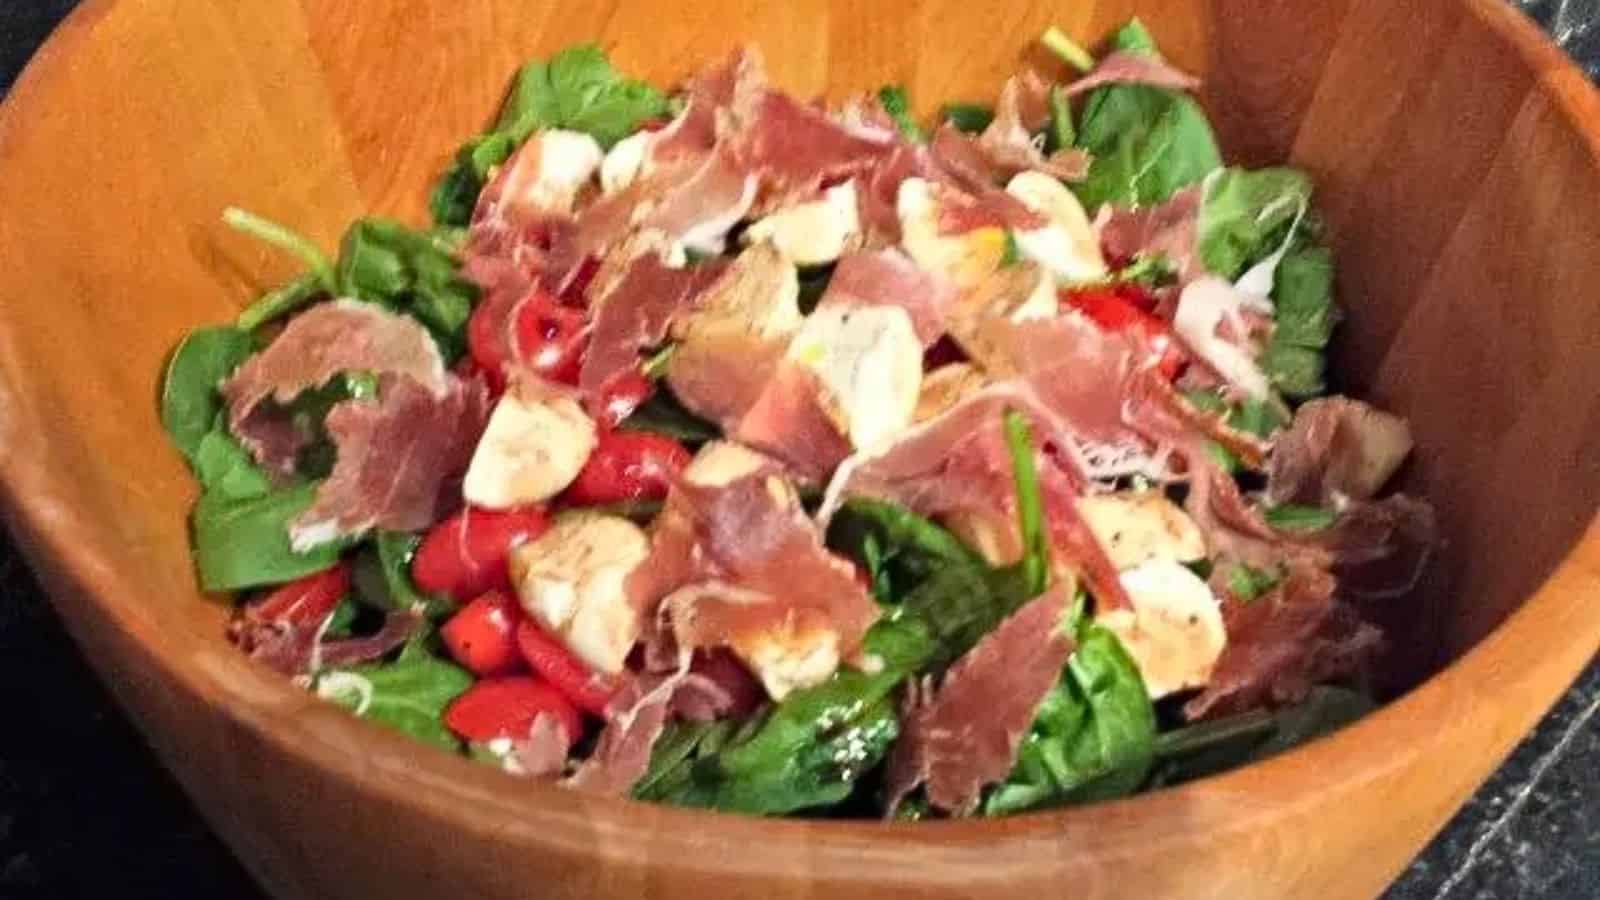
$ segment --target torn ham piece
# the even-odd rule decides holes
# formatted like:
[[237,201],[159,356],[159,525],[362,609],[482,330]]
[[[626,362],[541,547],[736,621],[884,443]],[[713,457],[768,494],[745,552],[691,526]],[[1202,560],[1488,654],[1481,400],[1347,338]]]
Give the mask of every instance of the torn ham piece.
[[1206,688],[1184,706],[1185,715],[1191,719],[1211,718],[1265,706],[1291,705],[1304,699],[1314,685],[1361,671],[1382,646],[1381,632],[1360,620],[1353,609],[1334,598],[1336,582],[1329,573],[1310,567],[1295,567],[1275,589],[1249,603],[1229,599],[1222,609],[1229,639]]
[[1178,91],[1192,92],[1200,86],[1200,80],[1177,69],[1153,54],[1134,51],[1115,51],[1102,58],[1089,73],[1068,85],[1066,89],[1067,96],[1076,96],[1102,86],[1116,84],[1140,85]]
[[436,395],[409,378],[388,373],[380,378],[377,399],[350,399],[335,406],[327,415],[326,428],[338,451],[333,473],[319,486],[313,504],[290,524],[290,544],[302,550],[374,528],[416,532],[434,524],[459,503],[459,477],[464,473],[489,416],[488,391],[481,381],[448,378],[443,396]]
[[947,311],[956,298],[953,284],[918,266],[903,251],[891,250],[850,252],[840,258],[818,306],[862,307],[867,306],[897,306],[906,310],[923,345],[930,346],[944,334]]
[[1267,490],[1268,499],[1274,503],[1340,504],[1347,501],[1371,499],[1388,482],[1414,446],[1408,424],[1399,417],[1347,397],[1329,397],[1307,402],[1297,410],[1289,430],[1277,439],[1272,459]]
[[562,784],[593,793],[624,797],[648,770],[652,749],[666,726],[676,684],[670,677],[646,690],[639,680],[632,680],[613,700],[607,711],[607,722],[592,752]]
[[1004,779],[1015,766],[1018,750],[1045,696],[1056,683],[1075,645],[1062,625],[1069,601],[1068,590],[1058,587],[1033,600],[1004,621],[951,666],[936,690],[927,681],[908,692],[901,734],[889,758],[886,785],[889,815],[918,784],[924,784],[929,803],[937,809],[964,816],[974,811],[984,787]]
[[294,474],[297,453],[308,441],[307,436],[296,434],[287,416],[263,402],[287,405],[303,392],[323,385],[342,372],[356,372],[400,376],[438,400],[443,400],[452,384],[433,338],[415,320],[360,301],[343,299],[317,305],[293,319],[266,349],[250,358],[220,386],[222,395],[228,406],[230,430],[262,466],[278,476]]
[[1008,79],[1003,87],[995,108],[995,117],[975,141],[986,161],[991,175],[995,180],[1004,181],[1023,171],[1038,170],[1067,181],[1081,180],[1088,174],[1089,158],[1084,151],[1066,147],[1046,157],[1035,135],[1049,122],[1049,84],[1035,73],[1027,71]]
[[1175,192],[1167,201],[1156,205],[1134,208],[1105,205],[1098,212],[1095,224],[1105,256],[1119,266],[1124,265],[1141,255],[1161,255],[1177,272],[1179,285],[1187,284],[1205,273],[1198,246],[1198,218],[1203,196],[1203,186],[1195,185]]

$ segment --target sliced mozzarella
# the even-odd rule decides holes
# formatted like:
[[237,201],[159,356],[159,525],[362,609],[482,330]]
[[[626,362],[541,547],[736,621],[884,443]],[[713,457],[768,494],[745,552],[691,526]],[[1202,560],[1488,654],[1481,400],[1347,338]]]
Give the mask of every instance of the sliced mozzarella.
[[1036,229],[1019,229],[1012,232],[1022,255],[1039,263],[1062,282],[1092,281],[1104,278],[1108,272],[1093,226],[1080,202],[1061,181],[1043,172],[1028,171],[1017,174],[1005,189],[1032,210],[1047,218],[1050,224]]
[[844,307],[830,306],[818,309],[807,318],[787,350],[788,357],[815,372],[821,382],[836,420],[857,449],[869,448],[903,430],[912,420],[921,387],[923,349],[905,309],[894,306]]
[[999,268],[1006,253],[1006,231],[998,227],[981,227],[960,234],[944,235],[940,228],[940,201],[937,188],[925,179],[913,177],[903,180],[897,192],[897,213],[902,231],[902,245],[917,264],[949,279],[961,288],[970,287],[982,281]]
[[826,190],[820,199],[785,208],[753,223],[745,233],[746,240],[753,242],[769,241],[786,257],[801,266],[818,265],[835,261],[858,240],[861,232],[856,187],[852,180]]
[[517,205],[550,212],[570,212],[578,193],[590,180],[601,163],[604,153],[593,137],[579,132],[561,130],[537,131],[519,152],[502,190],[502,197]]
[[1133,609],[1108,611],[1096,616],[1096,621],[1114,633],[1138,665],[1149,695],[1155,698],[1207,684],[1228,639],[1218,603],[1206,583],[1180,562],[1168,559],[1152,559],[1122,573],[1121,580]]
[[1204,538],[1191,518],[1158,491],[1089,495],[1079,500],[1079,512],[1117,569],[1128,569],[1153,559],[1187,562],[1203,558],[1206,553]]
[[1251,301],[1249,296],[1224,279],[1214,276],[1205,276],[1192,282],[1183,289],[1173,320],[1173,328],[1189,348],[1227,382],[1241,389],[1253,399],[1264,400],[1270,395],[1270,384],[1267,377],[1246,349],[1219,336],[1216,329],[1226,319],[1237,334],[1244,334],[1245,328],[1241,313]]
[[640,633],[639,614],[625,593],[626,578],[650,553],[650,540],[638,526],[624,518],[593,513],[576,513],[559,517],[545,534],[513,551],[510,562],[513,583],[524,610],[594,670],[610,674],[620,672]]
[[781,700],[794,690],[814,686],[824,681],[836,671],[840,663],[839,634],[830,628],[795,626],[787,622],[769,630],[738,635],[730,643],[730,648],[759,679],[774,700]]
[[491,509],[502,509],[549,499],[571,484],[597,444],[596,425],[572,397],[559,396],[530,400],[513,388],[498,401],[474,453],[463,482],[463,495],[470,504]]
[[692,341],[695,335],[729,329],[762,338],[778,338],[790,336],[799,329],[803,320],[798,304],[799,288],[796,267],[772,245],[764,243],[749,248],[740,254],[726,273],[700,297],[695,312],[674,326],[674,334],[679,340]]
[[640,131],[617,142],[604,156],[599,173],[602,190],[607,194],[615,193],[631,184],[642,171],[646,157],[657,136],[656,132]]

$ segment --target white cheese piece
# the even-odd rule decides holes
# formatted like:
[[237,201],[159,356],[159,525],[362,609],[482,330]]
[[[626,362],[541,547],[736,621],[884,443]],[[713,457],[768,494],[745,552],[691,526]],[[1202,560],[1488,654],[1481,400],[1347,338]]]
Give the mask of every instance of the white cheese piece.
[[806,320],[788,347],[787,357],[812,370],[822,383],[830,411],[856,449],[870,448],[898,433],[911,423],[921,388],[923,349],[907,312],[898,306],[845,307],[831,306],[817,309]]
[[1063,283],[1101,280],[1109,273],[1091,222],[1080,202],[1061,181],[1043,172],[1027,171],[1017,174],[1005,189],[1030,209],[1046,218],[1050,224],[1036,229],[1019,229],[1012,232],[1022,255],[1039,263]]
[[831,628],[796,626],[786,624],[769,631],[736,636],[729,647],[759,679],[772,699],[781,700],[792,691],[821,684],[836,671],[840,663],[839,634]]
[[568,486],[577,476],[597,443],[596,426],[575,400],[561,395],[533,401],[513,389],[499,399],[471,460],[463,482],[463,495],[470,504],[490,509],[503,509],[549,499]]
[[1173,320],[1173,328],[1189,348],[1230,384],[1239,388],[1253,399],[1264,400],[1270,395],[1270,384],[1267,377],[1246,349],[1224,339],[1217,334],[1217,328],[1226,318],[1237,333],[1243,333],[1245,327],[1240,313],[1249,302],[1249,297],[1226,280],[1215,276],[1205,276],[1192,282],[1183,289]]
[[795,205],[778,211],[752,224],[745,232],[745,239],[752,242],[770,241],[786,258],[801,266],[819,265],[836,260],[857,242],[861,231],[855,182],[851,180],[826,190],[820,199]]
[[650,553],[650,542],[643,530],[625,518],[594,513],[574,513],[559,517],[544,535],[513,550],[510,562],[513,583],[524,610],[597,672],[618,673],[639,636],[639,615],[624,590],[627,577]]
[[1204,538],[1190,517],[1158,491],[1091,495],[1080,499],[1078,505],[1080,514],[1117,569],[1128,569],[1153,559],[1187,562],[1203,558],[1207,554]]
[[689,483],[706,487],[721,487],[768,467],[777,465],[772,459],[741,444],[721,440],[708,442],[700,449],[684,471],[684,477]]
[[600,165],[599,173],[602,190],[605,194],[612,194],[630,185],[642,171],[646,157],[657,136],[656,132],[640,131],[617,142],[605,155]]
[[593,137],[579,132],[561,130],[537,131],[519,153],[503,187],[502,198],[516,205],[551,212],[570,212],[579,191],[588,183],[600,166],[604,154]]
[[938,189],[924,178],[912,177],[904,180],[898,189],[896,207],[902,231],[902,246],[917,264],[949,279],[959,287],[966,288],[980,283],[999,268],[1005,255],[1007,241],[1005,229],[990,226],[977,228],[960,234],[948,235],[939,233],[940,201]]
[[1181,563],[1168,559],[1152,559],[1122,573],[1121,582],[1130,599],[1132,610],[1111,610],[1095,616],[1097,622],[1115,634],[1138,665],[1149,695],[1155,699],[1186,689],[1206,685],[1228,640],[1219,605],[1206,583]]

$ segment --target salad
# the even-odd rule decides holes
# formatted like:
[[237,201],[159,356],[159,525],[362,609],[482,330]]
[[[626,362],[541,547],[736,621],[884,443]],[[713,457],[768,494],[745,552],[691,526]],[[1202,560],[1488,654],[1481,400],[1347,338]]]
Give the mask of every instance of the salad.
[[1307,174],[1225,166],[1190,76],[1164,61],[1145,26],[1132,21],[1095,57],[1052,28],[1042,39],[1062,65],[1009,78],[991,103],[952,102],[924,121],[898,85],[827,104],[796,99],[766,81],[759,52],[743,48],[670,91],[626,77],[593,45],[525,65],[492,128],[464,143],[431,193],[431,226],[368,217],[350,225],[335,256],[272,220],[231,208],[225,222],[304,260],[305,274],[262,295],[231,324],[196,329],[172,353],[160,402],[163,423],[202,487],[192,515],[193,556],[202,588],[239,597],[227,633],[243,652],[355,715],[521,776],[552,779],[572,789],[751,814],[919,818],[1009,814],[1150,791],[1269,755],[1350,721],[1371,707],[1370,677],[1384,640],[1368,613],[1403,598],[1422,574],[1435,534],[1429,505],[1383,489],[1413,448],[1404,420],[1327,389],[1325,351],[1340,314]]

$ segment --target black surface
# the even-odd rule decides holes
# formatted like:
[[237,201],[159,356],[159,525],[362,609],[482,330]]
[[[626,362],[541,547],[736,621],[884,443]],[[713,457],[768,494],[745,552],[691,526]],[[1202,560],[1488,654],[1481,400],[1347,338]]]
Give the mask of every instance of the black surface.
[[[0,682],[6,702],[0,741],[0,898],[253,898],[261,896],[244,871],[206,826],[86,666],[10,543],[0,535]],[[1594,717],[1600,705],[1600,666],[1595,665],[1385,896],[1390,900],[1594,900],[1600,896],[1600,732]],[[0,96],[40,41],[77,0],[0,0]],[[1600,26],[1573,11],[1591,3],[1521,3],[1595,74],[1600,74]]]

